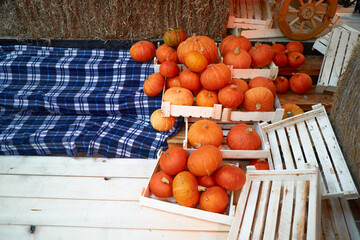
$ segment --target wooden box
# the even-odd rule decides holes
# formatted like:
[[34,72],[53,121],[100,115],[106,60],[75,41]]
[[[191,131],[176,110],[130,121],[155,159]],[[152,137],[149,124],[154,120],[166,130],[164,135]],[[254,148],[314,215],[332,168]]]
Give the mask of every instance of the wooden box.
[[249,166],[246,175],[247,179],[240,194],[233,222],[227,240],[244,239],[305,239],[312,240],[321,238],[321,202],[319,178],[319,173],[317,168],[306,169],[302,170],[255,170],[253,166]]
[[249,79],[251,79],[257,77],[265,77],[271,79],[271,80],[275,80],[277,76],[279,71],[278,66],[276,66],[274,62],[271,62],[270,64],[264,67],[260,68],[239,69],[235,69],[231,66],[230,66],[232,73],[232,78]]

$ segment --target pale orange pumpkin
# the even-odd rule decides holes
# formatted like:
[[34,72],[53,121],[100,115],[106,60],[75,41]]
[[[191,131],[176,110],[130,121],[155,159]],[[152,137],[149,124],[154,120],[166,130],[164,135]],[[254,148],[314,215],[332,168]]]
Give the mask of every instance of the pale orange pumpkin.
[[229,86],[230,84],[232,85],[236,85],[245,93],[249,88],[248,84],[245,80],[241,79],[234,78],[229,81]]
[[214,105],[219,103],[218,98],[218,96],[216,92],[215,91],[211,91],[204,89],[197,94],[196,99],[196,105],[198,106],[209,107],[213,107]]
[[265,87],[269,89],[272,93],[275,98],[276,94],[276,87],[274,83],[271,79],[263,77],[256,77],[252,79],[251,79],[248,84],[249,88],[261,87]]
[[201,85],[200,81],[200,77],[199,74],[188,69],[187,69],[183,71],[182,71],[179,76],[179,79],[181,87],[191,90],[195,90],[199,89]]
[[224,56],[229,52],[234,51],[236,48],[240,48],[246,50],[244,51],[248,51],[250,50],[252,46],[250,41],[245,37],[241,36],[241,33],[239,29],[234,35],[230,35],[223,39],[220,44],[220,51],[222,55],[223,56]]
[[172,197],[173,193],[172,188],[173,181],[173,177],[161,171],[154,174],[151,178],[149,184],[150,191],[157,197],[162,198],[167,198]]
[[235,108],[239,106],[242,102],[244,98],[244,94],[242,90],[236,85],[228,85],[223,88],[219,90],[218,95],[219,102],[226,108]]
[[192,174],[196,176],[201,176],[210,175],[219,167],[223,160],[221,151],[216,147],[212,145],[203,145],[198,148],[193,152],[190,155],[188,159],[187,166],[187,167]]
[[180,172],[184,170],[187,164],[187,162],[188,156],[186,152],[182,147],[177,146],[173,146],[169,148],[168,148],[161,156],[159,160],[160,169],[164,172],[170,175],[175,175]]
[[163,101],[168,102],[169,102],[173,105],[184,105],[189,106],[193,105],[194,99],[193,95],[191,91],[185,88],[181,87],[173,87],[166,90],[163,96]]
[[198,182],[196,177],[188,171],[182,171],[176,175],[173,181],[173,194],[174,198],[178,204],[184,206],[189,207],[193,207],[197,206],[199,199],[200,193],[198,189]]
[[169,60],[177,63],[178,61],[177,55],[177,51],[174,49],[170,47],[166,44],[163,44],[159,46],[156,51],[156,58],[158,59],[158,63],[160,63],[160,64],[164,62],[168,59]]
[[226,139],[228,147],[233,150],[256,150],[260,148],[261,144],[261,140],[259,134],[249,125],[241,123],[242,124],[237,124],[231,128],[228,134]]
[[282,104],[281,107],[282,109],[283,107],[284,111],[283,119],[304,113],[304,110],[302,108],[295,104],[289,103],[285,103],[287,104]]
[[203,72],[202,73],[200,77],[201,84],[205,89],[210,90],[217,90],[227,85],[231,78],[231,72],[230,68],[226,65],[222,63],[218,64],[209,65],[207,69]]
[[260,111],[260,112],[272,110],[274,105],[274,97],[272,93],[268,88],[262,87],[255,87],[257,88],[252,88],[245,92],[245,94],[244,99],[242,104],[245,110],[250,111]]
[[224,56],[223,61],[226,65],[232,65],[234,69],[246,69],[250,68],[252,59],[250,55],[246,50],[237,48],[233,51],[229,52]]
[[185,64],[191,71],[199,73],[205,70],[208,64],[207,58],[203,55],[204,49],[204,48],[202,45],[200,52],[194,51],[192,51],[186,54],[185,59]]
[[157,95],[162,92],[165,82],[165,80],[163,76],[161,74],[157,73],[153,73],[144,81],[143,88],[144,93],[148,96],[152,97]]
[[191,146],[195,148],[198,148],[203,145],[212,145],[216,147],[220,147],[223,137],[223,133],[221,127],[216,123],[212,121],[204,119],[205,120],[199,120],[194,123],[189,129],[188,134],[188,140]]
[[155,45],[148,41],[139,41],[132,45],[130,49],[130,55],[135,61],[140,62],[145,62],[150,60],[153,59],[153,58],[155,54]]
[[209,187],[206,191],[201,193],[199,201],[200,208],[206,211],[208,211],[216,213],[224,213],[226,209],[229,200],[225,190],[218,186]]
[[218,185],[223,188],[230,191],[235,191],[241,188],[242,188],[246,181],[246,176],[244,172],[241,168],[231,165],[226,164],[222,166],[217,170],[215,178]]
[[151,124],[154,129],[161,132],[168,131],[173,128],[173,127],[175,123],[175,117],[171,116],[167,117],[162,117],[161,114],[161,109],[158,109],[154,111],[151,116],[150,119]]

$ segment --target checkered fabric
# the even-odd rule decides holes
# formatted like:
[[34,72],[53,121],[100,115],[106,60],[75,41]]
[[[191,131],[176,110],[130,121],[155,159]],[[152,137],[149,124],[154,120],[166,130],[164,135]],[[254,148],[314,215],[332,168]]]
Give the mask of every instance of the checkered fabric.
[[180,129],[182,119],[177,119],[175,126],[170,131],[161,133],[154,130],[150,123],[150,114],[161,106],[161,96],[153,97],[147,97],[142,90],[143,81],[153,72],[153,64],[149,62],[145,63],[138,63],[131,59],[128,50],[106,50],[72,49],[14,45],[16,46],[0,46],[0,154],[33,155],[49,155],[64,154],[75,156],[79,153],[85,153],[89,156],[99,154],[109,157],[154,158],[161,147],[167,148],[166,138],[176,133]]

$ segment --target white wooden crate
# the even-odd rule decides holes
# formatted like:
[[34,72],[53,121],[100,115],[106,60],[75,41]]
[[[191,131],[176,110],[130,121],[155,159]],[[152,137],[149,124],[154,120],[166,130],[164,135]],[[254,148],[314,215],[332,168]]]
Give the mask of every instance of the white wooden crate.
[[232,78],[251,79],[257,77],[264,77],[268,78],[272,80],[275,80],[278,74],[279,69],[278,68],[274,63],[275,62],[271,62],[270,64],[264,67],[259,68],[239,69],[234,69],[232,65],[229,65],[229,66],[231,70]]
[[349,199],[358,197],[358,193],[333,130],[325,109],[322,105],[314,105],[313,110],[270,124],[261,122],[260,127],[265,140],[270,145],[271,155],[269,163],[271,169],[286,169],[290,170],[295,169],[303,169],[306,163],[310,163],[320,168],[322,180],[322,194],[323,198],[330,198],[343,196]]
[[[267,159],[270,155],[270,151],[268,143],[264,139],[261,132],[259,124],[255,123],[249,124],[251,126],[256,130],[260,137],[261,141],[261,146],[259,150],[231,150],[226,144],[226,137],[232,126],[236,125],[239,122],[217,122],[222,128],[224,138],[222,144],[218,147],[222,153],[223,158],[228,159],[254,159],[263,158]],[[183,143],[183,147],[186,151],[190,153],[196,150],[188,142],[188,132],[191,122],[189,125],[189,119],[185,117],[185,138]]]
[[352,31],[346,28],[338,26],[340,27],[334,27],[329,37],[328,43],[326,41],[327,37],[324,37],[323,40],[320,40],[316,47],[322,51],[324,48],[323,44],[327,44],[325,55],[322,64],[318,81],[316,88],[316,92],[321,93],[325,91],[330,91],[334,92],[336,89],[340,78],[344,72],[347,66],[353,50],[355,46],[359,41],[359,37],[360,33],[356,31]]
[[247,180],[240,194],[234,219],[227,240],[262,239],[307,239],[309,240],[320,239],[321,233],[321,198],[319,188],[319,176],[318,169],[314,168],[302,170],[257,170],[248,167],[246,176]]

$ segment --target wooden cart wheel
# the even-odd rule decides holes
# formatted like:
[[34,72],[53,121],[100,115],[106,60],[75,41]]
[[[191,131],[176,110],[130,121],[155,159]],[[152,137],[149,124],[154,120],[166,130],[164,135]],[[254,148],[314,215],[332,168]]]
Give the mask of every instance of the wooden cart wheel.
[[320,0],[316,1],[310,0],[283,0],[283,1],[278,12],[278,20],[279,28],[285,36],[291,39],[296,40],[306,40],[311,38],[322,32],[329,24],[334,16],[336,11],[337,7],[338,0]]

